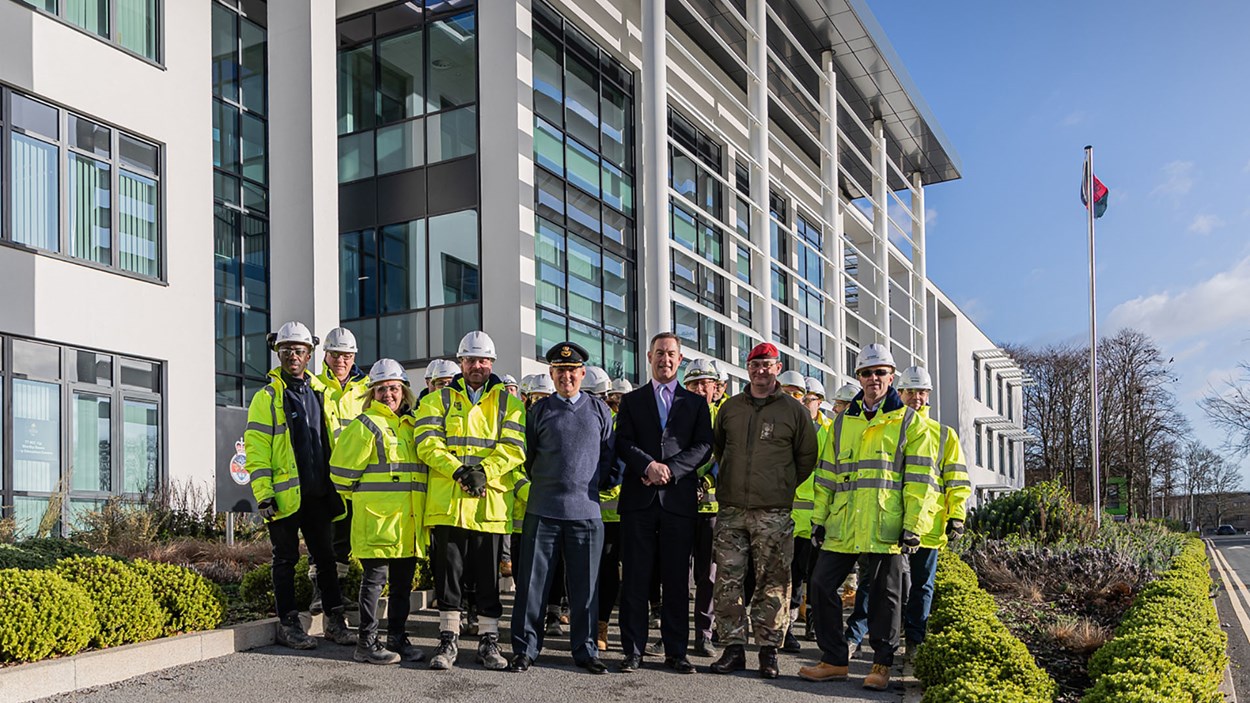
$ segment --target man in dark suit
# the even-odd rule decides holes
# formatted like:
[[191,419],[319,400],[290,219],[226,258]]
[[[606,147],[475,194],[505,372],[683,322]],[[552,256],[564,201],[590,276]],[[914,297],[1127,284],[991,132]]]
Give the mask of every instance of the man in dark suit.
[[647,355],[652,381],[623,397],[617,419],[617,453],[625,468],[619,502],[622,548],[622,584],[620,618],[622,648],[625,656],[619,668],[622,673],[639,669],[647,638],[648,592],[658,548],[662,594],[661,634],[665,652],[665,666],[681,673],[695,672],[686,655],[689,643],[689,610],[688,577],[697,513],[698,468],[709,459],[713,437],[710,413],[705,399],[682,388],[676,378],[682,358],[680,340],[667,331],[652,337]]

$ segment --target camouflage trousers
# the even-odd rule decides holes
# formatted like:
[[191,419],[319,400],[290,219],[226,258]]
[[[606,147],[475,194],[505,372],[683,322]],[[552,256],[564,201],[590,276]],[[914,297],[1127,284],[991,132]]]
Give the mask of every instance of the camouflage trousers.
[[744,645],[748,638],[748,604],[744,603],[744,582],[749,564],[753,562],[755,570],[755,590],[749,607],[751,624],[757,644],[780,646],[789,623],[789,608],[794,525],[788,508],[765,510],[749,510],[721,505],[718,513],[714,539],[716,578],[713,595],[715,618],[720,644],[725,645]]

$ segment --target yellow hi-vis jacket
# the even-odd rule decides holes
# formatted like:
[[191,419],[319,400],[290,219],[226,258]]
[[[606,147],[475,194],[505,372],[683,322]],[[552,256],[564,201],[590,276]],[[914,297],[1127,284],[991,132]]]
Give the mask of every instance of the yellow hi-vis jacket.
[[[506,534],[510,532],[512,515],[506,493],[512,490],[525,458],[525,412],[522,402],[508,393],[499,378],[492,375],[482,390],[477,405],[470,401],[463,376],[457,375],[451,385],[423,397],[416,413],[416,441],[419,460],[429,466],[430,474],[425,517],[427,526],[450,525],[487,533]],[[463,466],[481,468],[486,475],[486,495],[480,498],[469,496],[451,476]]]
[[342,431],[330,459],[331,480],[342,497],[352,499],[351,542],[352,555],[359,558],[386,559],[424,556],[428,539],[424,525],[424,513],[427,485],[427,468],[417,461],[414,433],[415,418],[410,414],[398,416],[385,404],[373,402]]
[[[697,507],[697,513],[701,515],[718,515],[719,505],[716,497],[717,475],[712,474],[716,466],[715,458],[710,458],[705,464],[697,469],[696,473],[702,483],[704,495]],[[718,402],[708,404],[713,428],[715,427],[719,411],[729,395],[724,395]]]
[[324,386],[323,404],[327,420],[332,430],[330,445],[333,450],[339,434],[359,415],[363,412],[371,400],[367,385],[369,380],[367,375],[362,375],[355,378],[350,377],[345,385],[340,383],[337,378],[326,366],[317,376]]
[[[618,510],[621,487],[619,484],[609,489],[599,491],[599,496],[602,521],[606,523],[620,523],[620,516]],[[617,415],[617,411],[612,411],[612,415],[614,427]]]
[[[286,420],[283,397],[286,386],[279,367],[269,371],[270,383],[254,394],[249,405],[248,420],[244,435],[246,458],[245,468],[249,474],[253,496],[258,503],[271,497],[275,499],[277,511],[273,520],[285,518],[299,511],[301,496],[298,469]],[[315,375],[307,373],[307,381],[313,391],[319,395],[323,394],[324,386]],[[333,431],[323,413],[325,428],[328,433]],[[346,511],[336,519],[346,516]]]
[[947,545],[946,527],[949,520],[965,520],[967,514],[966,503],[972,492],[970,480],[957,434],[954,430],[929,418],[929,407],[925,406],[919,412],[929,424],[929,428],[937,437],[937,449],[939,481],[942,491],[932,529],[921,536],[921,547],[941,550]]
[[[794,523],[794,538],[810,539],[812,514],[814,506],[814,491],[815,471],[807,479],[796,488],[791,516]],[[819,411],[813,421],[817,429],[818,446],[823,447],[828,433],[832,427],[833,421]]]
[[934,465],[935,441],[924,419],[903,404],[896,391],[892,387],[871,421],[864,416],[861,392],[847,410],[837,416],[823,446],[815,473],[812,524],[826,527],[823,550],[844,553],[900,553],[899,539],[904,530],[921,536],[931,530],[941,493]]
[[531,482],[523,471],[519,470],[515,482],[514,488],[511,494],[513,501],[511,511],[512,523],[510,533],[521,534],[523,530],[523,524],[527,509],[528,498]]

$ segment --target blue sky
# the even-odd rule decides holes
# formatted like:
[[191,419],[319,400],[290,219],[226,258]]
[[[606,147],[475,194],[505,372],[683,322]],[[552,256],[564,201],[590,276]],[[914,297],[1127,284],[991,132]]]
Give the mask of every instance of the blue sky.
[[1159,1],[1048,2],[869,0],[869,5],[962,161],[962,179],[927,189],[929,274],[995,341],[1033,344],[1084,339],[1088,334],[1086,227],[1079,196],[1084,144],[1094,144],[1097,176],[1111,189],[1109,210],[1098,222],[1098,316],[1101,335],[1129,325],[1151,334],[1175,361],[1176,393],[1199,438],[1215,447],[1224,436],[1209,426],[1196,402],[1209,387],[1235,375],[1237,362],[1250,361],[1250,131],[1250,41],[1250,3],[1237,1],[1180,3]]

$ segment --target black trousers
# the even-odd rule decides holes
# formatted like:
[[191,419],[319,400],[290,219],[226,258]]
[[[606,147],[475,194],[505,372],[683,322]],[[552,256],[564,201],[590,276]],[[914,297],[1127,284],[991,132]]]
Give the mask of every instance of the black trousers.
[[395,639],[404,636],[407,619],[410,613],[410,595],[417,562],[416,556],[396,559],[361,559],[363,570],[359,601],[360,615],[359,635],[363,642],[376,635],[378,628],[377,608],[384,584],[390,583],[387,609],[388,637]]
[[623,576],[620,619],[622,648],[625,655],[643,656],[648,630],[648,597],[658,550],[661,588],[661,636],[666,657],[686,657],[689,645],[689,573],[696,519],[695,515],[681,516],[665,511],[656,501],[646,508],[621,514],[622,557]]
[[465,604],[465,595],[462,588],[466,575],[475,586],[474,601],[480,616],[498,619],[502,613],[499,590],[498,573],[500,546],[506,535],[480,532],[444,524],[432,527],[432,541],[437,558],[433,563],[437,606],[440,611],[462,611]]
[[714,560],[713,539],[716,523],[716,513],[701,513],[697,518],[692,557],[692,575],[695,586],[694,607],[694,626],[696,638],[710,641],[714,620],[713,593],[716,574],[716,566]]
[[851,554],[832,552],[821,550],[811,581],[811,590],[815,600],[818,616],[816,632],[818,645],[822,653],[821,661],[837,666],[846,666],[849,661],[849,648],[844,631],[842,603],[837,590],[855,566],[858,559],[861,568],[860,585],[869,589],[868,635],[874,654],[874,664],[892,665],[899,642],[899,619],[901,607],[902,554]]
[[794,547],[791,571],[792,588],[790,606],[792,610],[799,608],[802,602],[803,586],[810,583],[810,577],[813,566],[812,561],[814,549],[810,538],[796,537],[794,541]]
[[621,580],[621,565],[620,522],[605,522],[603,545],[599,569],[598,622],[610,622],[611,614],[616,604],[620,590]]
[[292,515],[266,523],[272,547],[272,575],[274,586],[276,612],[280,618],[298,610],[295,595],[295,567],[300,557],[299,548],[301,533],[309,552],[310,560],[317,568],[317,584],[321,591],[323,607],[328,612],[343,605],[336,570],[332,539],[332,521],[342,510],[342,501],[335,493],[318,498],[302,497],[299,510]]
[[351,542],[350,538],[352,514],[352,500],[343,500],[348,513],[344,519],[332,523],[332,545],[336,562],[345,565],[349,564],[351,553]]

